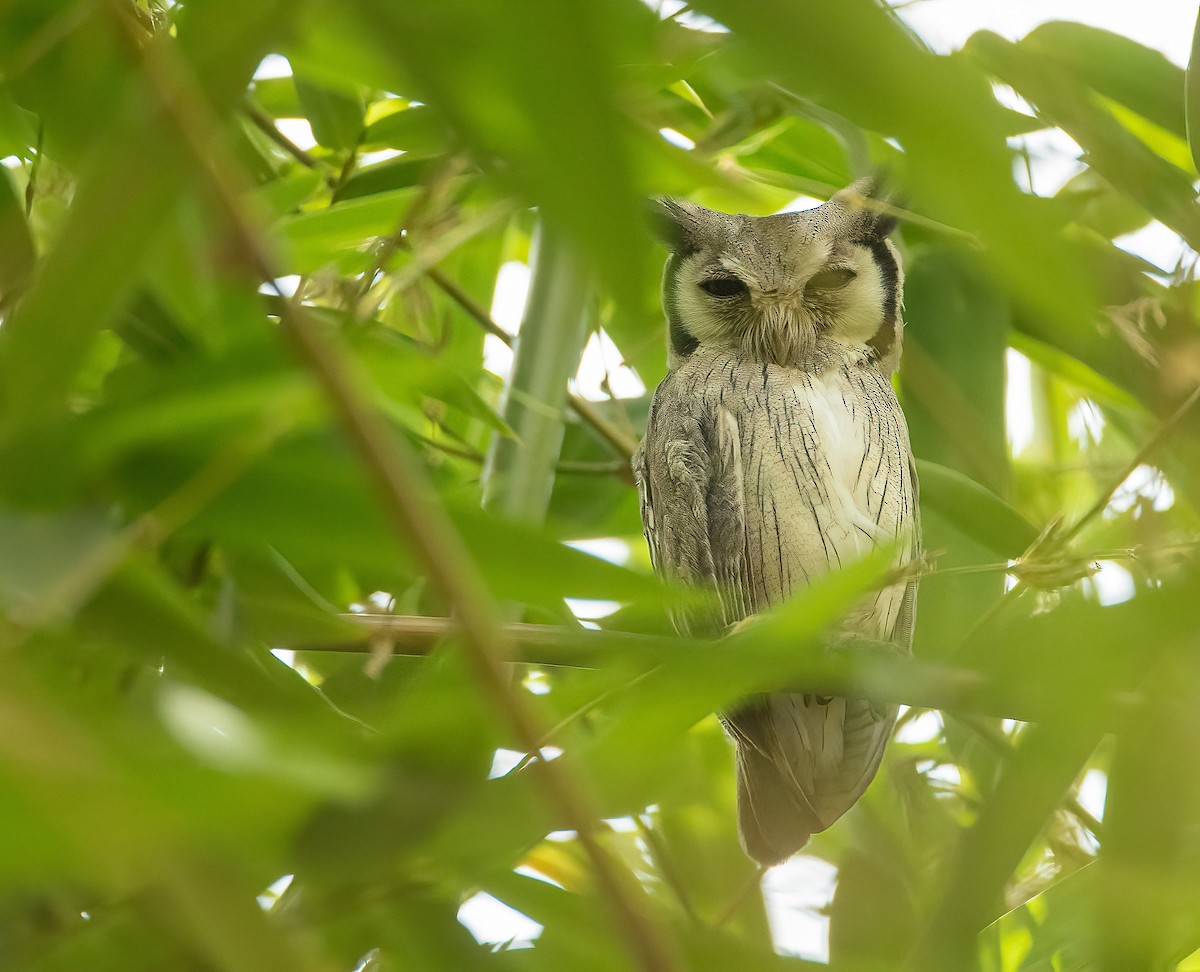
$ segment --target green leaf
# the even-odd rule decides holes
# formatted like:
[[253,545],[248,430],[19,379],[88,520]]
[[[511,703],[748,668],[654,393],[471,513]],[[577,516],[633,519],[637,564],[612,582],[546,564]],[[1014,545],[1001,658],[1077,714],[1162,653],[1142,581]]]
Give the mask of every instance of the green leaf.
[[1200,55],[1200,14],[1195,25],[1191,53],[1186,74],[1185,102],[1186,116],[1186,132],[1194,167],[1200,168]]
[[393,236],[401,227],[403,219],[418,192],[414,186],[357,199],[340,202],[322,209],[285,217],[275,226],[279,241],[284,244],[283,269],[289,273],[311,273],[323,267],[351,258],[357,263],[365,264],[370,258],[362,249],[379,238]]
[[988,547],[1001,557],[1015,559],[1027,550],[1040,533],[1039,528],[1015,508],[985,487],[953,469],[931,462],[918,460],[917,468],[922,506],[933,509],[967,536]]
[[1009,42],[987,31],[974,35],[963,51],[1037,105],[1044,114],[1069,133],[1084,148],[1097,171],[1191,243],[1200,247],[1200,213],[1197,209],[1190,176],[1155,153],[1103,108],[1087,87],[1064,68],[1036,52]]
[[293,78],[300,105],[313,130],[313,134],[319,144],[334,151],[347,151],[356,147],[363,133],[363,118],[365,107],[358,92],[350,89],[336,89],[326,84],[318,82],[301,73],[295,73]]
[[440,154],[446,150],[448,134],[444,123],[433,109],[425,106],[414,106],[390,112],[368,126],[363,136],[363,146],[372,149],[392,148],[403,151],[409,158],[420,159]]
[[61,622],[79,607],[80,583],[86,584],[90,569],[104,558],[116,538],[116,529],[110,518],[95,510],[79,510],[64,514],[22,514],[0,508],[0,612],[19,623],[54,621]]
[[305,116],[292,75],[282,77],[254,79],[249,89],[256,103],[272,118],[299,118]]
[[8,172],[0,172],[0,299],[7,303],[12,302],[24,287],[33,269],[36,258],[35,246],[12,180]]
[[1055,61],[1068,68],[1072,74],[1097,92],[1136,112],[1149,121],[1180,137],[1184,136],[1184,72],[1161,52],[1145,46],[1130,38],[1085,24],[1054,21],[1037,26],[1018,45],[1039,57]]

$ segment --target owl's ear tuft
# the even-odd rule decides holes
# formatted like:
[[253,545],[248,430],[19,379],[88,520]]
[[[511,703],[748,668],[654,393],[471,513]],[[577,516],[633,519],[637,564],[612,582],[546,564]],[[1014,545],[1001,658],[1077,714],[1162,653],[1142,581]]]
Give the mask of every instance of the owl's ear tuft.
[[[834,194],[830,201],[857,215],[862,224],[861,229],[865,235],[876,238],[888,237],[898,225],[898,219],[893,209],[899,204],[883,187],[884,180],[878,176],[868,176],[857,180],[849,186]],[[886,210],[877,205],[883,203]]]
[[[873,218],[870,225],[871,235],[880,238],[888,237],[895,229],[898,224],[898,217],[893,211],[885,212],[876,211],[872,214]],[[890,207],[896,206],[896,201],[892,199],[885,200]]]
[[705,209],[694,204],[670,197],[661,196],[651,199],[648,209],[650,227],[655,236],[674,253],[683,256],[701,249]]

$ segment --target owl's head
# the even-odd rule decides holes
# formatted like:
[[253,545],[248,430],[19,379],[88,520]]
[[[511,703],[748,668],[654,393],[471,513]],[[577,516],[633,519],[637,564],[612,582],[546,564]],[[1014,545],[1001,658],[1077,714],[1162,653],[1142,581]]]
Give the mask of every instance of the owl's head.
[[658,233],[671,250],[664,275],[663,296],[670,332],[672,366],[701,348],[722,348],[765,362],[804,368],[817,368],[819,359],[857,351],[890,372],[898,362],[901,336],[902,272],[896,249],[887,237],[895,221],[863,205],[872,188],[864,179],[812,210],[761,217],[724,214],[676,199],[659,199],[655,205]]

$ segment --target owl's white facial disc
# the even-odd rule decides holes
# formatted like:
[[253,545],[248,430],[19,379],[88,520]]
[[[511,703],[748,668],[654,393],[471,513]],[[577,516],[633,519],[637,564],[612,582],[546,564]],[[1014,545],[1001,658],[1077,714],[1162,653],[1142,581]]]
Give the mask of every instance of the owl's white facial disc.
[[849,209],[837,198],[808,212],[762,217],[723,214],[674,200],[662,203],[672,252],[664,278],[664,297],[674,357],[686,357],[699,346],[720,347],[766,362],[795,367],[810,367],[818,345],[856,350],[890,362],[898,348],[901,274],[895,249],[884,234],[891,228],[869,212]]

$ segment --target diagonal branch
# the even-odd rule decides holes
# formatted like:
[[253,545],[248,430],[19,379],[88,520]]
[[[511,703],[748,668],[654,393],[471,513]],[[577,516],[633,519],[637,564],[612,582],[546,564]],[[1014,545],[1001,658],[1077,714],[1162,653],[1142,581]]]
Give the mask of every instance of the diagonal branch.
[[[505,664],[513,649],[507,632],[499,624],[491,596],[408,444],[393,432],[366,400],[345,356],[319,330],[301,303],[282,301],[282,331],[321,389],[378,490],[379,497],[397,535],[414,550],[437,588],[453,606],[463,648],[480,688],[523,749],[537,753],[543,733],[527,700],[511,684]],[[582,785],[560,761],[538,760],[535,771],[547,797],[578,837],[617,928],[638,966],[646,972],[673,972],[682,968],[674,945],[646,914],[645,892],[633,874],[600,842],[597,816]],[[165,112],[178,127],[181,141],[204,175],[243,257],[259,279],[268,283],[277,279],[273,265],[227,174],[238,171],[222,150],[221,130],[193,79],[163,45],[147,45],[137,63],[158,92]]]

